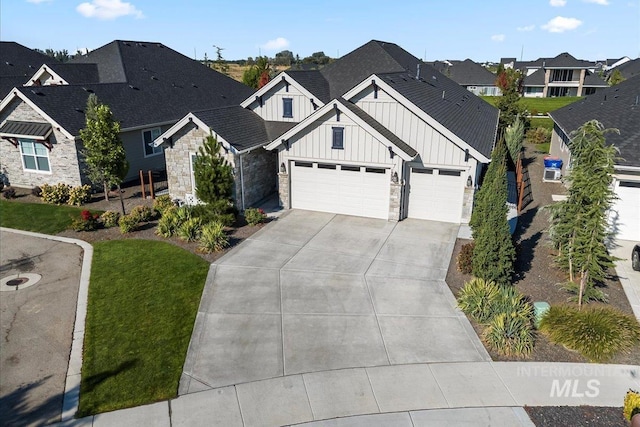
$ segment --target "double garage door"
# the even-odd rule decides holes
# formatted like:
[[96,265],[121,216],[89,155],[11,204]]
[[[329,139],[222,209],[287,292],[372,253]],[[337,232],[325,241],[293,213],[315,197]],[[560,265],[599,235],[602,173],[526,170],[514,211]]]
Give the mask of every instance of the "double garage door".
[[614,203],[612,215],[612,220],[613,224],[617,229],[617,238],[623,240],[628,240],[640,242],[640,181],[621,180],[616,183],[616,195],[618,198]]
[[460,223],[461,219],[464,193],[465,174],[458,170],[431,168],[411,168],[409,180],[409,192],[408,217],[413,218],[447,222]]
[[292,161],[290,165],[291,177],[291,204],[292,208],[329,212],[349,215],[388,219],[389,210],[390,170],[386,168],[371,167],[358,165],[349,165],[296,161]]

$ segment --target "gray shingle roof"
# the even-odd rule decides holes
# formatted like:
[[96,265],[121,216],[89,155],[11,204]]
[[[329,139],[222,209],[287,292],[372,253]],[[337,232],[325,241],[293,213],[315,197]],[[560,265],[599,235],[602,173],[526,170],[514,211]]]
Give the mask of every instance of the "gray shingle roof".
[[584,84],[584,86],[595,87],[608,87],[608,85],[601,77],[594,73],[587,71],[585,75]]
[[614,70],[618,70],[626,80],[634,76],[640,75],[640,57],[631,61],[625,63],[615,68]]
[[210,127],[213,131],[240,151],[258,146],[264,145],[270,141],[266,130],[265,123],[262,118],[252,111],[238,106],[231,106],[195,112],[193,114]]
[[55,59],[14,42],[10,42],[2,41],[0,45],[0,98],[4,98],[13,87],[21,86],[39,69],[42,64],[54,64],[59,63]]
[[545,87],[544,79],[545,81],[545,70],[541,68],[529,75],[524,77],[523,84],[525,86],[540,86]]
[[329,83],[331,100],[339,97],[371,75],[375,73],[402,72],[407,71],[415,73],[420,60],[395,44],[376,40],[373,40],[319,70]]
[[595,94],[588,96],[583,99],[550,113],[551,117],[567,135],[587,121],[595,119],[599,121],[607,128],[616,128],[620,131],[620,135],[613,133],[607,134],[606,139],[607,143],[616,146],[620,151],[620,158],[616,163],[623,166],[640,167],[640,76],[636,76],[612,87],[600,90]]
[[579,60],[574,57],[568,53],[566,52],[560,54],[553,58],[548,59],[544,61],[544,68],[586,68],[591,67],[594,65],[591,61]]
[[269,141],[273,141],[298,124],[297,122],[287,122],[269,121],[265,121],[265,125],[269,140]]
[[292,70],[290,69],[285,72],[315,96],[319,100],[323,103],[330,101],[330,94],[329,83],[321,73],[317,70],[308,70],[304,71],[300,70]]
[[425,64],[421,72],[421,77],[418,81],[414,76],[408,73],[398,73],[378,74],[381,78],[411,102],[461,139],[486,157],[490,157],[495,139],[499,113],[497,109],[429,66]]
[[70,84],[100,83],[97,64],[91,63],[60,63],[58,64],[49,64],[48,67]]
[[464,61],[456,60],[451,60],[446,62],[442,61],[435,61],[434,63],[430,63],[436,70],[455,81],[457,83],[464,86],[474,85],[483,86],[495,86],[496,76],[484,67],[481,65],[469,59],[465,59]]
[[416,150],[398,137],[384,126],[358,107],[350,102],[346,101],[342,97],[335,100],[347,108],[355,114],[387,139],[412,158],[418,155]]
[[[120,121],[123,129],[160,123],[166,123],[179,120],[189,112],[241,104],[254,90],[158,43],[141,43],[116,41],[86,55],[96,61],[101,83],[63,86],[50,86],[18,89],[74,136],[84,125],[84,110],[89,90],[94,92],[102,103],[109,105],[116,119]],[[104,83],[105,73],[119,69],[126,72],[126,82]],[[115,64],[103,64],[108,60],[112,60]],[[120,56],[113,57],[117,52]],[[94,52],[99,54],[92,57]]]

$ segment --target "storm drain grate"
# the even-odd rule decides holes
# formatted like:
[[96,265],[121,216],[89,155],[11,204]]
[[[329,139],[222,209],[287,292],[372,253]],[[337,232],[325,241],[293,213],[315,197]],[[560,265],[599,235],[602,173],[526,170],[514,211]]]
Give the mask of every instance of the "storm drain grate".
[[9,291],[15,291],[30,287],[36,284],[41,280],[42,276],[38,274],[30,273],[22,273],[8,276],[0,280],[0,292]]

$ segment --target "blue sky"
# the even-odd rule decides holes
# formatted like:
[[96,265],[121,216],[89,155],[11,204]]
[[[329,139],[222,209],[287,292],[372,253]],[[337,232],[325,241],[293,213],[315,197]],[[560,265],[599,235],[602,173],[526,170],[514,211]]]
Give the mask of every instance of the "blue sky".
[[272,56],[285,48],[303,57],[320,50],[332,57],[343,55],[372,39],[390,41],[398,44],[416,56],[427,60],[448,59],[498,60],[502,57],[520,57],[522,50],[524,60],[553,56],[566,51],[581,59],[599,59],[626,56],[634,58],[640,56],[640,0],[385,0],[282,0],[260,1],[248,0],[222,1],[210,0],[1,0],[0,5],[0,40],[18,42],[32,48],[68,49],[72,54],[78,49],[93,49],[116,39],[160,42],[190,57],[215,57],[215,45],[222,47],[225,59],[240,59],[261,54]]

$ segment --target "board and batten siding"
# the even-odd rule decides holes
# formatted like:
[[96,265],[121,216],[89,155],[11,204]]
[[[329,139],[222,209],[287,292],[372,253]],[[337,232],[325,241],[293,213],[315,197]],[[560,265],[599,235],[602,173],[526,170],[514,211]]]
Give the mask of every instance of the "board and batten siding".
[[[288,84],[288,93],[285,83],[281,81],[269,91],[262,96],[262,107],[256,99],[248,107],[266,121],[299,122],[313,113],[314,109],[311,100],[297,89],[294,85]],[[292,98],[292,112],[293,117],[289,118],[283,117],[283,98]]]
[[[297,136],[289,140],[290,147],[288,151],[281,147],[279,163],[292,158],[335,163],[383,165],[392,165],[397,164],[398,155],[391,159],[386,144],[381,141],[352,121],[344,114],[340,114],[340,121],[336,121],[336,114],[332,111],[316,121],[309,132]],[[344,127],[344,149],[332,149],[332,127]]]
[[374,98],[373,88],[369,87],[351,99],[351,101],[417,151],[424,165],[436,165],[458,167],[469,170],[473,177],[476,173],[477,162],[472,156],[465,162],[465,151],[404,106],[382,89],[378,88],[378,98]]

